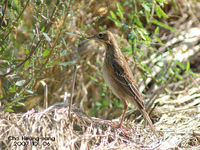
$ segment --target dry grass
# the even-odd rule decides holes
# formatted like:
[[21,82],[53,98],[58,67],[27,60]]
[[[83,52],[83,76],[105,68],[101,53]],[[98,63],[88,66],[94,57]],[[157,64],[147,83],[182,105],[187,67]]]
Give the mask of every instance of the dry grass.
[[[200,136],[199,132],[200,126],[199,111],[198,107],[194,107],[192,103],[188,103],[186,108],[179,108],[174,109],[170,103],[165,104],[165,107],[158,107],[154,113],[161,118],[155,124],[158,135],[158,139],[154,136],[149,127],[143,128],[143,125],[127,121],[124,124],[131,132],[124,130],[124,132],[120,129],[115,129],[110,121],[106,120],[101,120],[97,118],[90,117],[84,113],[80,108],[72,107],[71,115],[72,119],[71,122],[68,116],[69,108],[67,103],[57,103],[44,110],[37,112],[33,109],[25,113],[15,114],[3,113],[0,122],[0,131],[1,142],[3,149],[11,149],[15,148],[20,149],[31,149],[35,148],[48,149],[101,149],[166,149],[174,148],[172,149],[191,148],[196,149],[200,148]],[[162,96],[162,100],[166,99],[166,96]],[[25,140],[25,136],[29,138],[29,140]],[[189,99],[194,97],[187,97]]]

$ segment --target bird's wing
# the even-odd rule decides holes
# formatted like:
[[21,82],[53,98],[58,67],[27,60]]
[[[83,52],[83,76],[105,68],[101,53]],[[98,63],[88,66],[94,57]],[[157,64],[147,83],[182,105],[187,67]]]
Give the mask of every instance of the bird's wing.
[[143,108],[145,107],[143,102],[139,91],[137,85],[133,82],[135,82],[131,71],[127,64],[124,64],[127,62],[123,61],[120,61],[119,63],[118,59],[115,59],[111,60],[112,65],[115,75],[114,73],[114,77],[123,87],[126,93],[130,95],[128,96],[132,96],[136,101],[138,105],[139,104],[140,107]]

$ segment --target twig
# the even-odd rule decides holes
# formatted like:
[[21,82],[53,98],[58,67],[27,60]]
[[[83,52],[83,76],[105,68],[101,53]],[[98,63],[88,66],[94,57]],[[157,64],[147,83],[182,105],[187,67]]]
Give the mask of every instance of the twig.
[[44,105],[43,106],[46,110],[48,106],[48,95],[47,97],[48,93],[48,88],[47,84],[43,81],[40,81],[44,87]]
[[[7,36],[6,34],[0,44],[0,48],[3,43],[7,38],[11,32],[13,28],[14,27],[11,27],[8,33],[7,32]],[[29,1],[29,0],[26,2],[26,4],[23,9],[22,11],[16,20],[17,23],[19,19],[28,5]],[[4,11],[5,11],[5,10],[4,9]],[[3,18],[2,17],[2,19],[3,19]]]
[[75,64],[74,66],[74,71],[72,83],[71,94],[69,105],[69,111],[68,116],[70,119],[71,121],[71,114],[70,116],[71,112],[71,109],[73,96],[74,88],[75,80],[77,68]]
[[198,83],[197,85],[197,81],[194,80],[193,76],[190,75],[189,77],[190,77],[196,87],[197,87],[199,91],[200,93],[200,89]]
[[170,82],[171,84],[171,82],[176,75],[175,73],[168,81],[164,86],[162,86],[154,93],[150,99],[146,104],[146,110],[148,111],[151,106],[152,106],[154,102],[164,90],[168,85]]
[[[20,67],[22,65],[28,60],[32,57],[33,53],[35,52],[42,41],[44,37],[44,35],[42,35],[35,48],[30,52],[28,57],[19,64],[13,69],[11,69],[8,73],[1,75],[0,76],[0,77],[4,77],[12,73],[12,71],[13,73],[15,69]],[[50,24],[52,24],[50,21],[45,28],[44,32],[47,32],[49,29]],[[10,33],[11,32],[11,28],[10,30],[6,36],[4,38],[0,44],[0,47],[4,41]],[[53,15],[55,14],[56,8],[56,7],[55,7],[52,14],[50,18],[51,22],[53,19]],[[29,1],[28,0],[23,10],[20,15],[23,13],[23,12],[27,6]],[[59,4],[59,0],[57,0],[56,6]],[[17,22],[18,20],[20,17],[20,16],[17,18]],[[41,68],[40,69],[41,71]]]
[[4,10],[3,14],[0,25],[0,28],[2,26],[5,15],[6,9],[8,4],[8,0],[6,0],[4,9],[3,12]]
[[63,100],[66,104],[67,100],[67,94],[69,93],[65,92],[64,95],[64,100]]

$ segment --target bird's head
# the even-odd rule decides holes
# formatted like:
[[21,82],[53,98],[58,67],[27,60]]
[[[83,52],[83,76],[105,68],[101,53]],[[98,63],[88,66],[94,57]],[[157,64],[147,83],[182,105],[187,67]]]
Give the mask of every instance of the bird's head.
[[101,43],[104,44],[110,44],[115,42],[115,40],[113,34],[109,31],[105,30],[107,31],[103,31],[96,34],[92,36],[86,38],[91,39],[97,40],[96,41]]

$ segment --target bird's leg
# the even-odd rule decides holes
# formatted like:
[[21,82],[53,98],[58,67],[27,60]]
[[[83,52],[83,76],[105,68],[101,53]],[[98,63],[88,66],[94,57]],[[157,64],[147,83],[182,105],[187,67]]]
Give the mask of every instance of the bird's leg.
[[126,135],[126,132],[122,129],[128,130],[126,131],[132,132],[121,124],[123,123],[125,116],[126,112],[128,108],[127,102],[124,106],[124,114],[123,112],[122,118],[120,124],[117,124],[111,121],[115,126],[115,128],[120,128]]
[[122,124],[124,120],[126,112],[128,108],[128,105],[126,103],[124,106],[124,112],[120,123],[118,127],[119,128],[123,127],[122,126]]

